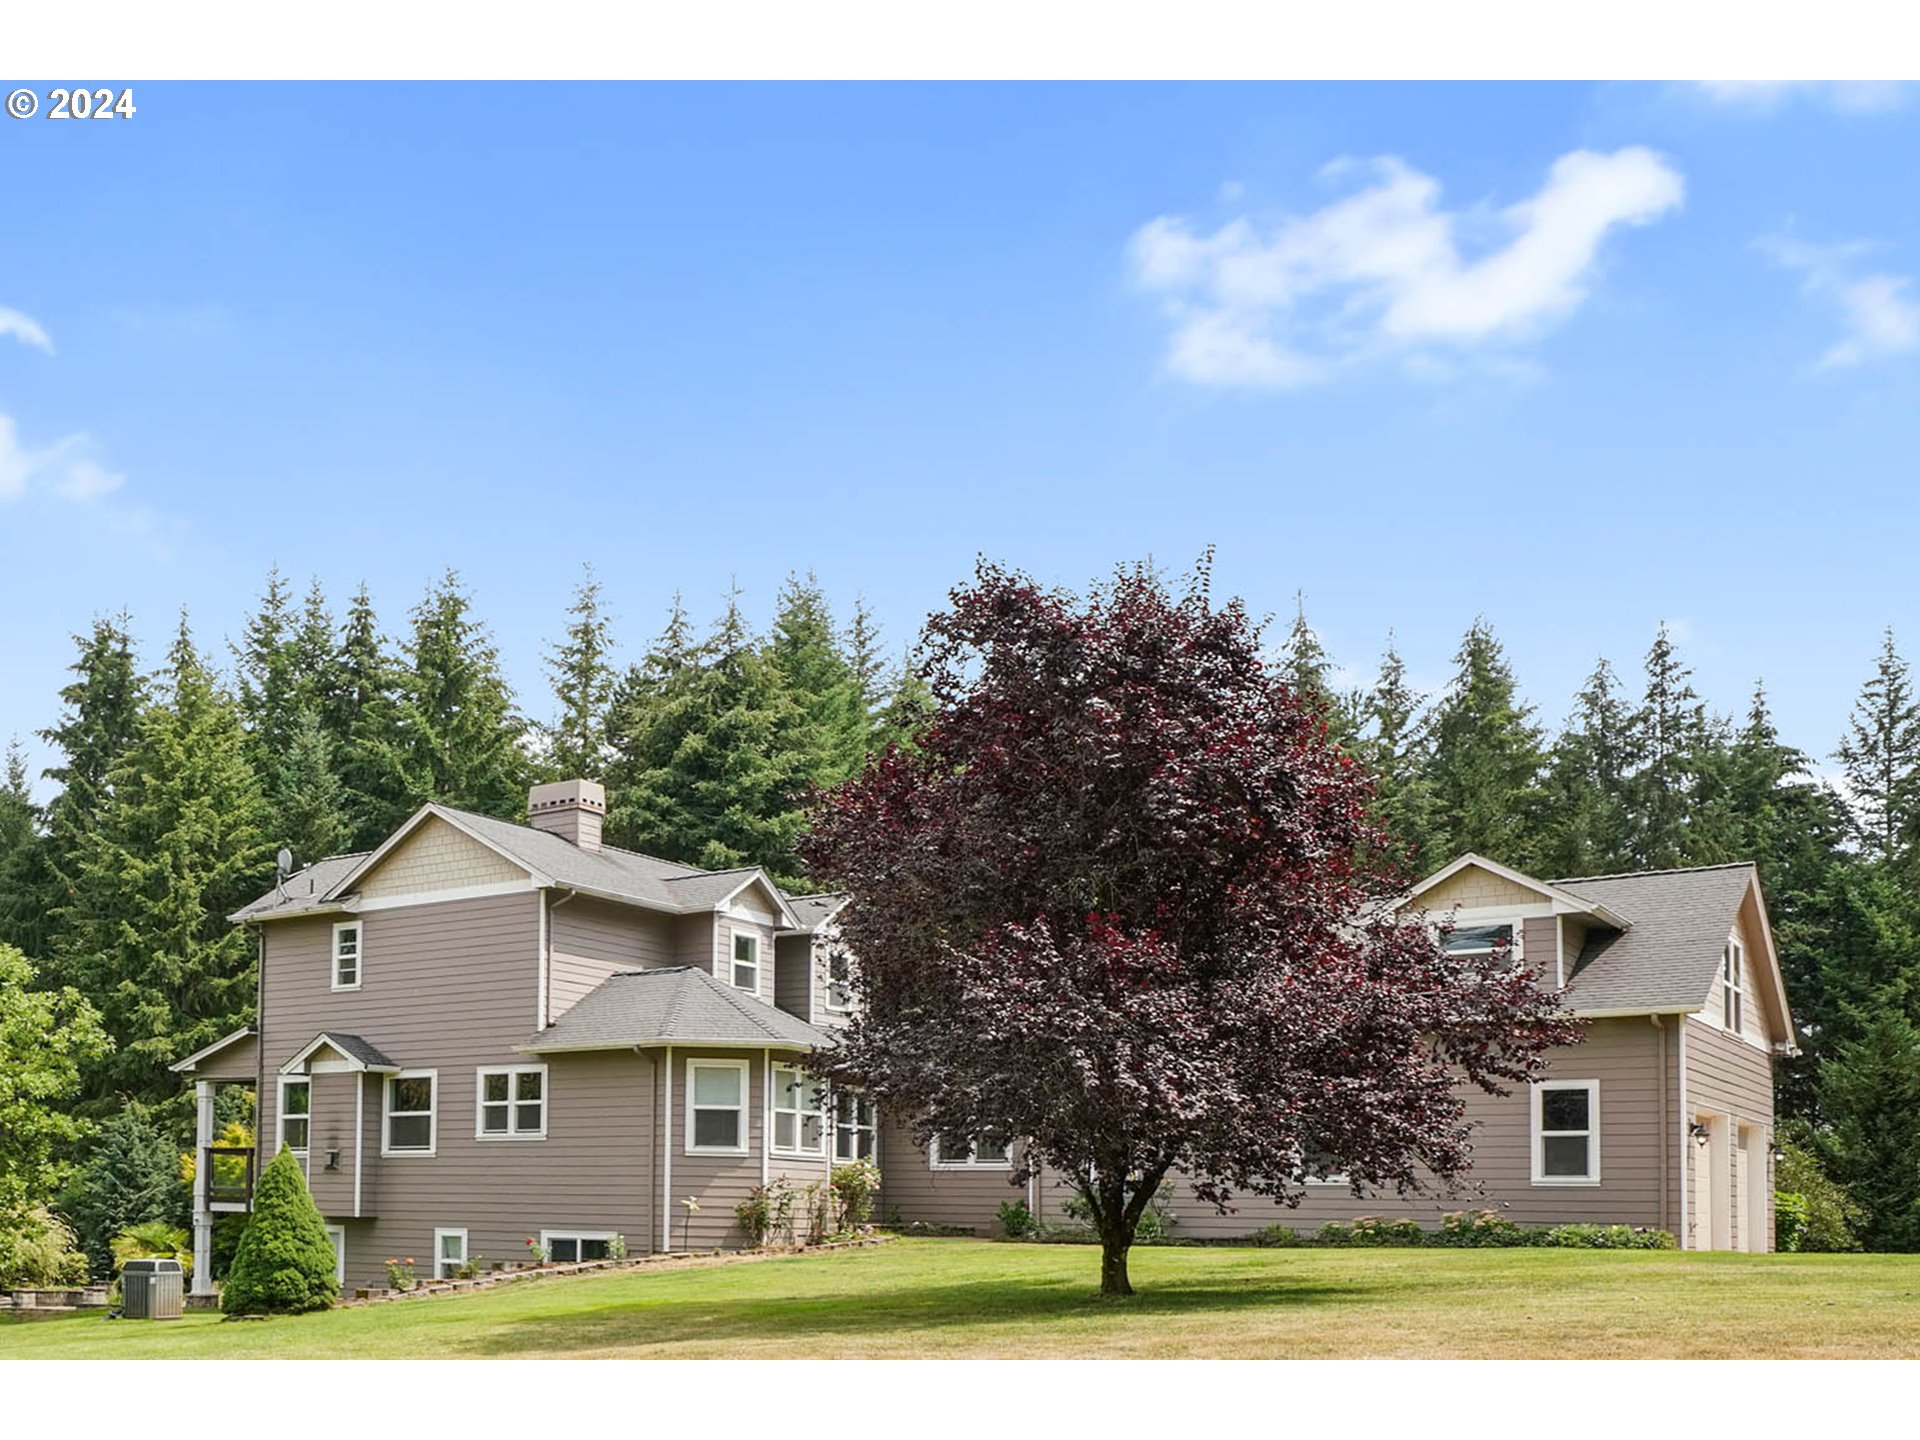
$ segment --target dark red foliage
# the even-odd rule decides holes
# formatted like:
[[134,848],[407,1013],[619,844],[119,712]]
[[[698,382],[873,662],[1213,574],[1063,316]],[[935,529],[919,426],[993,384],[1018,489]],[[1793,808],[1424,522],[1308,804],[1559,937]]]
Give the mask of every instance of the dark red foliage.
[[1448,956],[1425,926],[1393,918],[1387,882],[1364,860],[1384,844],[1368,820],[1369,782],[1262,659],[1257,630],[1238,601],[1214,606],[1201,576],[1177,597],[1147,568],[1126,569],[1081,601],[986,563],[926,630],[935,714],[914,751],[894,749],[816,804],[806,860],[853,896],[840,918],[865,1008],[827,1069],[871,1088],[919,1134],[1024,1136],[1027,1156],[1076,1179],[1108,1244],[1109,1289],[1125,1290],[1125,1241],[1161,1178],[1173,1169],[1204,1199],[1225,1207],[1237,1192],[1297,1199],[1310,1153],[1371,1189],[1409,1189],[1460,1175],[1470,1156],[1459,1082],[1494,1090],[1534,1074],[1542,1049],[1576,1038],[1556,999],[1504,960]]

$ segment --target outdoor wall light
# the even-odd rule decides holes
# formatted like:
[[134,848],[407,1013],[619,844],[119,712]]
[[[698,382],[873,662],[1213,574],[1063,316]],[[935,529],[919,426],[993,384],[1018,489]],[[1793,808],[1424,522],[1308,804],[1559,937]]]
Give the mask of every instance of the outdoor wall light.
[[327,1156],[324,1168],[328,1171],[337,1171],[339,1167],[340,1150],[335,1149],[327,1150]]
[[1710,1127],[1703,1123],[1695,1121],[1690,1125],[1689,1132],[1698,1144],[1704,1145],[1709,1142],[1711,1135]]

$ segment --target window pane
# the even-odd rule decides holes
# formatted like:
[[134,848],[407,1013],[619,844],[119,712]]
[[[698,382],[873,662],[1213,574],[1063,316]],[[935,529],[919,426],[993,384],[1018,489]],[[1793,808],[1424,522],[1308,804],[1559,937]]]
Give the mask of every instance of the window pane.
[[390,1121],[389,1149],[428,1149],[431,1142],[431,1121],[427,1115],[393,1116]]
[[796,1118],[795,1114],[775,1112],[774,1121],[774,1143],[777,1149],[795,1149]]
[[733,968],[732,982],[735,988],[749,990],[757,990],[757,970],[749,966],[737,964]]
[[433,1080],[427,1077],[395,1078],[391,1083],[391,1100],[389,1108],[393,1111],[429,1111],[433,1104]]
[[508,1107],[504,1104],[490,1104],[483,1107],[482,1114],[482,1125],[483,1133],[492,1134],[503,1134],[508,1132]]
[[1550,1089],[1542,1092],[1542,1129],[1547,1132],[1564,1131],[1582,1131],[1590,1129],[1589,1118],[1589,1092],[1584,1089]]
[[987,1163],[997,1163],[1005,1161],[1008,1157],[1008,1147],[1005,1141],[983,1138],[976,1142],[974,1153],[976,1161]]
[[1443,948],[1450,953],[1470,953],[1486,951],[1512,945],[1513,927],[1509,924],[1486,926],[1459,926],[1448,933],[1443,942]]
[[286,1086],[283,1092],[283,1112],[289,1116],[309,1114],[310,1105],[310,1089],[307,1083]]
[[856,1133],[847,1129],[838,1129],[835,1133],[834,1153],[837,1160],[845,1161],[855,1158]]
[[963,1137],[940,1136],[936,1141],[938,1158],[942,1163],[961,1163],[966,1161],[972,1152],[972,1143],[970,1139]]
[[757,962],[757,937],[749,934],[737,933],[733,937],[733,958],[738,963],[752,965]]
[[489,1103],[505,1102],[508,1098],[509,1077],[506,1073],[495,1072],[486,1074],[483,1078],[483,1099]]
[[295,1150],[304,1150],[308,1148],[309,1138],[309,1122],[305,1117],[287,1118],[283,1123],[282,1134],[285,1145]]
[[523,1103],[515,1106],[516,1116],[515,1123],[518,1130],[523,1133],[539,1131],[543,1126],[543,1106],[538,1103]]
[[1588,1161],[1590,1139],[1585,1136],[1551,1136],[1543,1139],[1543,1173],[1548,1176],[1571,1177],[1587,1176],[1591,1173]]
[[578,1243],[580,1260],[603,1260],[609,1258],[609,1241],[602,1239],[582,1239]]
[[875,1151],[875,1136],[871,1130],[862,1130],[856,1134],[856,1149],[855,1158],[864,1159],[870,1159],[874,1157]]
[[818,1114],[809,1113],[801,1118],[801,1148],[809,1153],[818,1153],[823,1146],[824,1130],[822,1119]]
[[579,1258],[579,1243],[576,1239],[554,1237],[549,1243],[549,1258],[556,1262],[573,1262]]
[[694,1098],[696,1106],[739,1106],[742,1102],[741,1089],[744,1072],[732,1067],[706,1067],[695,1065],[694,1070]]
[[736,1148],[740,1145],[740,1116],[736,1110],[696,1110],[694,1118],[693,1141],[696,1146]]
[[459,1260],[464,1259],[464,1237],[458,1234],[443,1234],[440,1239],[440,1259]]
[[543,1073],[536,1071],[519,1072],[515,1078],[517,1098],[523,1101],[539,1100],[542,1096]]

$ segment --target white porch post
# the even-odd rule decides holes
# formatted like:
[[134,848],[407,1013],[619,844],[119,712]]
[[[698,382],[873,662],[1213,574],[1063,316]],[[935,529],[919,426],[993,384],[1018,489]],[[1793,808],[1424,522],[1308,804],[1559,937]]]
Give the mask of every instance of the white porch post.
[[197,1079],[196,1084],[197,1113],[193,1227],[194,1269],[191,1292],[195,1296],[211,1296],[216,1294],[212,1274],[212,1252],[214,1217],[209,1196],[211,1183],[211,1158],[207,1152],[214,1138],[214,1099],[215,1083],[209,1079]]

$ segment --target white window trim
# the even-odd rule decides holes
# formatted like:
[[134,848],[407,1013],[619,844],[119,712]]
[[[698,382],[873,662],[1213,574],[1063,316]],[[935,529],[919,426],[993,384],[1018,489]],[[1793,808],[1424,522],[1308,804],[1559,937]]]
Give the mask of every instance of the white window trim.
[[[928,1150],[930,1169],[941,1171],[1011,1171],[1013,1167],[1012,1155],[1012,1141],[1008,1142],[1008,1158],[998,1161],[978,1161],[970,1152],[967,1158],[960,1160],[947,1160],[940,1157],[938,1136],[929,1142]],[[977,1142],[977,1137],[970,1137],[970,1147]]]
[[[440,1094],[437,1069],[400,1070],[383,1078],[382,1090],[381,1155],[388,1158],[433,1158],[437,1153],[437,1113]],[[395,1150],[390,1143],[390,1123],[394,1113],[391,1109],[392,1081],[425,1078],[432,1082],[432,1106],[426,1113],[429,1121],[429,1143],[426,1149],[401,1148]],[[422,1112],[399,1112],[404,1115],[414,1115]]]
[[[857,1153],[844,1158],[840,1156],[838,1140],[843,1132],[855,1135],[864,1132],[872,1136],[872,1154],[868,1157],[877,1163],[879,1149],[878,1144],[879,1116],[877,1103],[860,1087],[846,1086],[830,1090],[827,1103],[832,1138],[830,1144],[834,1164],[853,1163],[861,1158]],[[838,1113],[838,1100],[842,1095],[854,1097],[856,1120],[859,1103],[864,1100],[869,1108],[872,1122],[864,1126],[856,1123],[842,1127]]]
[[[1738,933],[1731,933],[1723,946],[1721,974],[1721,1012],[1716,1018],[1723,1030],[1734,1035],[1744,1036],[1748,997],[1747,986],[1747,967],[1744,944]],[[1734,1013],[1731,1023],[1727,1020],[1729,1007]],[[1730,967],[1734,973],[1730,978],[1727,972]]]
[[335,1259],[335,1276],[337,1285],[344,1293],[345,1283],[346,1253],[346,1233],[344,1225],[327,1223],[326,1228],[330,1241],[338,1240],[334,1247]]
[[[1570,1187],[1592,1187],[1601,1184],[1601,1136],[1600,1081],[1596,1079],[1581,1080],[1549,1080],[1532,1082],[1531,1088],[1530,1150],[1532,1184],[1537,1186]],[[1585,1176],[1549,1176],[1544,1173],[1543,1097],[1546,1091],[1584,1089],[1588,1097],[1588,1152],[1591,1172]],[[1553,1132],[1558,1135],[1578,1132]]]
[[[764,963],[762,937],[757,928],[752,928],[742,925],[730,925],[728,929],[729,935],[725,961],[727,972],[725,978],[727,984],[743,993],[758,995],[761,989],[762,969]],[[735,970],[738,963],[735,958],[735,949],[740,938],[746,938],[752,941],[755,959],[753,963],[754,983],[752,987],[741,986],[735,983]]]
[[[449,1264],[462,1268],[469,1262],[468,1228],[443,1227],[434,1229],[432,1250],[433,1278],[437,1280],[454,1278],[441,1273],[441,1266]],[[451,1261],[443,1257],[441,1251],[441,1241],[447,1236],[458,1236],[460,1240],[460,1255],[457,1261]]]
[[[542,1229],[538,1232],[542,1252],[551,1258],[553,1241],[557,1239],[563,1240],[612,1242],[618,1232],[610,1231],[569,1229]],[[577,1263],[575,1262],[556,1262],[560,1263]]]
[[[1512,935],[1510,957],[1517,964],[1524,964],[1524,917],[1505,911],[1487,914],[1456,911],[1449,917],[1451,924],[1445,928],[1452,930],[1481,928],[1504,925],[1509,927]],[[1447,952],[1453,955],[1467,957],[1492,955],[1495,951],[1494,946],[1483,949]],[[1440,939],[1440,925],[1435,926],[1435,938]]]
[[[745,1060],[702,1058],[690,1058],[685,1062],[684,1079],[684,1121],[685,1153],[689,1155],[746,1155],[751,1153],[751,1064]],[[695,1126],[695,1091],[694,1072],[696,1068],[731,1068],[740,1073],[740,1102],[739,1106],[741,1143],[736,1146],[703,1146],[694,1144]],[[728,1107],[706,1106],[698,1108],[717,1109]]]
[[[771,1088],[769,1099],[769,1149],[771,1154],[799,1158],[825,1158],[829,1151],[828,1133],[832,1125],[832,1113],[824,1082],[816,1082],[797,1065],[776,1061],[770,1068]],[[783,1071],[798,1077],[803,1092],[811,1086],[819,1099],[819,1109],[784,1109],[779,1102],[787,1087],[777,1079]],[[795,1115],[796,1147],[780,1147],[773,1139],[778,1134],[777,1117],[782,1114]],[[807,1149],[800,1141],[804,1131],[803,1121],[809,1115],[816,1115],[820,1122],[818,1129],[819,1143],[817,1148]]]
[[303,1162],[303,1168],[310,1152],[312,1123],[312,1093],[310,1076],[300,1074],[279,1076],[276,1115],[276,1135],[275,1152],[284,1143],[286,1111],[286,1092],[290,1085],[308,1086],[308,1110],[305,1117],[308,1125],[308,1146],[299,1148],[287,1147]]
[[[330,989],[336,991],[360,990],[364,978],[365,936],[363,923],[357,919],[337,923],[332,926],[330,949]],[[356,941],[354,979],[351,983],[342,983],[340,979],[339,939],[343,931],[355,931]]]
[[[548,1133],[548,1105],[550,1098],[550,1083],[547,1064],[527,1064],[521,1065],[476,1067],[475,1076],[475,1139],[483,1141],[525,1141],[544,1140]],[[496,1074],[509,1075],[508,1130],[504,1132],[488,1132],[484,1130],[485,1108],[485,1077]],[[535,1073],[541,1076],[540,1126],[537,1131],[518,1130],[518,1105],[523,1103],[514,1098],[518,1086],[514,1078],[523,1073]]]

